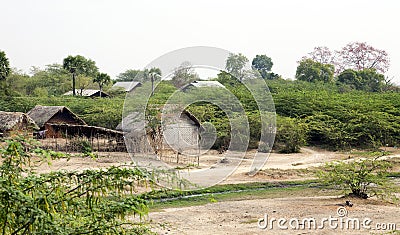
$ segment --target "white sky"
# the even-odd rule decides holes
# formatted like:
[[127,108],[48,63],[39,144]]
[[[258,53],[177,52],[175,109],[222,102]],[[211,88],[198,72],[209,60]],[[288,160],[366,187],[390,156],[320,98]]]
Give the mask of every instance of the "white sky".
[[5,51],[12,66],[28,72],[31,66],[43,67],[47,64],[60,63],[65,56],[80,54],[95,61],[101,71],[109,74],[114,78],[118,74],[128,69],[140,69],[158,57],[170,51],[191,46],[210,46],[222,48],[236,53],[241,52],[251,60],[257,54],[265,54],[271,57],[274,63],[273,71],[287,78],[294,78],[298,60],[312,50],[316,46],[327,46],[332,49],[339,49],[349,42],[363,41],[377,48],[387,50],[391,59],[391,68],[386,74],[400,84],[400,28],[396,22],[400,22],[400,9],[398,1],[386,0],[378,1],[338,0],[323,1],[319,0],[233,1],[216,1],[208,0],[196,1],[170,0],[166,1],[100,0],[3,0],[1,4],[0,37],[0,49]]

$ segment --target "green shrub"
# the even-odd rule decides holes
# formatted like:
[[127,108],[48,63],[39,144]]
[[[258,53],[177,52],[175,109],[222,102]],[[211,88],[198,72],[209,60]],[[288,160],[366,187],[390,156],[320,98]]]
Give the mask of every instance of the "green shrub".
[[148,213],[147,201],[138,196],[128,196],[127,193],[132,193],[135,186],[148,181],[149,174],[137,168],[125,168],[111,167],[107,169],[95,170],[86,170],[79,172],[58,171],[39,175],[33,172],[35,165],[31,160],[33,156],[43,158],[38,164],[46,159],[56,157],[57,154],[37,148],[32,142],[21,138],[7,141],[6,146],[0,149],[1,162],[0,169],[0,234],[142,234],[150,231],[140,223],[135,223],[125,220],[128,215],[144,216]]
[[379,159],[379,157],[376,157],[346,162],[339,162],[327,163],[323,169],[317,172],[317,175],[321,181],[327,185],[337,187],[344,190],[347,194],[349,191],[351,195],[362,198],[367,198],[373,196],[377,196],[384,199],[395,200],[396,198],[394,193],[399,189],[388,177],[389,171],[392,167],[391,163],[387,161]]

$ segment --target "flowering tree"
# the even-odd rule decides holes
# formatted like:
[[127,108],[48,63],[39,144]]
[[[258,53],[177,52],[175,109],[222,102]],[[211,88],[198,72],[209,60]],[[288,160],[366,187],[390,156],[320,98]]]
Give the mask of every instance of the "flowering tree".
[[319,47],[314,47],[314,49],[312,52],[308,53],[308,56],[304,56],[302,59],[302,60],[306,59],[310,59],[316,62],[318,62],[324,64],[332,64],[334,59],[333,54],[329,48],[325,46],[317,46]]
[[341,49],[336,51],[332,52],[328,47],[322,46],[315,47],[313,51],[309,53],[305,56],[299,62],[309,59],[324,64],[333,64],[335,67],[335,74],[338,75],[342,72],[348,69],[359,71],[366,69],[374,69],[378,72],[383,74],[389,69],[390,63],[389,57],[387,52],[383,50],[377,49],[371,46],[364,42],[351,42]]
[[366,69],[374,69],[381,73],[385,73],[389,69],[390,63],[389,57],[387,52],[383,50],[377,49],[369,45],[364,42],[353,42],[348,44],[339,51],[335,51],[337,55],[334,63],[337,70],[336,73],[340,73],[346,69],[352,69],[358,71]]

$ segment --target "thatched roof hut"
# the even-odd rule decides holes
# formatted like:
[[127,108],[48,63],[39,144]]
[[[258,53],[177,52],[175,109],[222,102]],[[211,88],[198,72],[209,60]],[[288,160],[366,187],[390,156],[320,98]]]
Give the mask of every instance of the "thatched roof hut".
[[14,133],[32,133],[34,129],[39,129],[39,128],[31,118],[27,115],[23,113],[19,112],[8,112],[0,111],[0,136],[9,136],[13,134]]
[[[198,149],[199,135],[199,131],[201,127],[200,122],[191,113],[184,109],[181,113],[172,112],[178,107],[175,105],[170,105],[166,108],[168,109],[172,108],[172,110],[167,110],[172,114],[168,114],[163,121],[163,130],[161,134],[163,135],[162,142],[164,149],[173,149],[178,150],[184,153],[197,153]],[[122,121],[116,128],[116,129],[124,132],[128,150],[132,152],[148,152],[153,150],[150,146],[146,131],[147,125],[146,121],[140,118],[140,113],[136,112],[132,112],[122,119]]]
[[64,124],[87,125],[84,121],[66,107],[64,106],[43,106],[37,105],[31,110],[26,114],[35,121],[38,126],[42,129],[44,129],[45,124],[51,123]]

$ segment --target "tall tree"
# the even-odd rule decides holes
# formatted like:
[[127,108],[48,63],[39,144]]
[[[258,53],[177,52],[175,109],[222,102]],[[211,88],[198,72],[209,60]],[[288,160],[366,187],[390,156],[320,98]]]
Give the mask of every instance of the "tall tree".
[[102,90],[104,86],[105,85],[109,84],[111,81],[111,79],[109,75],[105,73],[98,73],[93,80],[93,82],[98,83],[100,91],[100,98],[101,96]]
[[98,73],[98,69],[96,65],[95,66],[95,62],[90,59],[87,59],[81,55],[73,56],[72,57],[71,55],[63,59],[63,68],[69,71],[72,75],[72,84],[73,96],[77,95],[76,94],[75,88],[76,84],[76,76],[80,74],[85,76],[94,77]]
[[236,54],[231,53],[228,57],[226,61],[226,65],[225,67],[228,72],[237,78],[241,81],[242,81],[245,75],[245,69],[246,65],[249,61],[247,57],[240,53]]
[[390,64],[390,60],[387,52],[373,47],[364,42],[353,42],[348,44],[339,51],[336,51],[335,67],[337,68],[337,73],[341,73],[343,71],[347,69],[352,69],[358,71],[366,69],[375,69],[377,72],[384,73],[389,69]]
[[194,70],[190,62],[183,62],[179,67],[175,68],[172,79],[171,78],[172,83],[175,87],[180,88],[184,85],[188,84],[198,79],[199,79],[199,77],[197,73]]
[[256,56],[252,61],[252,68],[256,70],[260,73],[261,77],[265,79],[269,77],[268,75],[272,68],[273,64],[272,59],[269,57],[265,55],[256,55]]
[[335,70],[333,65],[329,64],[324,64],[314,61],[310,59],[306,59],[302,60],[297,68],[296,73],[296,79],[304,81],[312,82],[319,81],[328,82],[332,82],[334,78],[334,72]]
[[5,80],[9,74],[10,74],[11,70],[9,63],[9,61],[4,51],[0,51],[0,80]]

